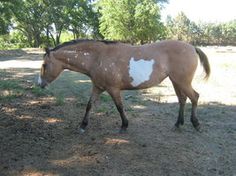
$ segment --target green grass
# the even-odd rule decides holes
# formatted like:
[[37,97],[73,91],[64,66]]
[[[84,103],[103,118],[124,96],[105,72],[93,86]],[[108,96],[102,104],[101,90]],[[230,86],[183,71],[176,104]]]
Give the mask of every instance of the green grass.
[[107,107],[100,105],[96,110],[96,112],[100,113],[104,113],[108,111]]
[[55,103],[57,106],[61,106],[65,104],[65,99],[63,95],[58,95],[54,98],[56,98]]
[[55,105],[60,106],[64,105],[65,103],[65,99],[64,95],[59,91],[59,92],[52,91],[54,90],[50,87],[45,89],[43,89],[37,86],[33,86],[31,90],[31,91],[35,96],[40,97],[50,95],[55,97]]
[[101,101],[106,103],[107,102],[113,101],[112,100],[112,99],[110,95],[103,93],[100,97]]
[[38,97],[48,95],[49,94],[50,95],[51,94],[50,90],[46,89],[43,89],[37,86],[33,86],[31,90],[31,91],[34,95]]
[[25,92],[23,87],[21,86],[19,81],[15,80],[0,80],[0,100],[2,100],[3,102],[3,100],[7,101],[18,97],[21,97],[24,93]]

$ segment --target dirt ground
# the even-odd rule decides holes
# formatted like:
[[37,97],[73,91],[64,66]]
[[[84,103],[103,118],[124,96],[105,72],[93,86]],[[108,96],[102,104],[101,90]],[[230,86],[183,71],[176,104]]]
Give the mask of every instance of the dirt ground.
[[[84,134],[78,134],[77,127],[83,116],[90,93],[91,83],[87,77],[77,73],[66,71],[54,82],[48,88],[45,94],[34,87],[34,80],[39,71],[42,57],[42,51],[32,49],[9,51],[0,51],[0,81],[14,80],[18,82],[21,87],[20,95],[6,99],[0,99],[0,176],[153,176],[236,176],[236,48],[230,47],[207,47],[202,49],[207,53],[211,64],[212,74],[208,82],[202,80],[201,70],[199,70],[193,84],[195,88],[200,94],[198,110],[198,117],[201,124],[202,132],[196,132],[189,121],[191,105],[187,105],[186,109],[185,124],[180,130],[172,130],[177,117],[178,108],[177,99],[169,80],[164,81],[161,85],[150,89],[139,91],[125,91],[123,95],[125,107],[130,124],[127,134],[118,134],[117,131],[120,126],[121,120],[110,98],[106,93],[102,95],[100,102],[91,115],[89,126]],[[2,96],[9,94],[3,87],[0,91]]]

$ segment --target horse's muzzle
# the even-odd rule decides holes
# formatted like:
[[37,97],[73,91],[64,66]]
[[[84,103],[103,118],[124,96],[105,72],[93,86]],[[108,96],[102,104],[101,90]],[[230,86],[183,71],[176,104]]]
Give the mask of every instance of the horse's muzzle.
[[37,83],[37,85],[41,87],[41,88],[45,88],[48,84],[46,80],[45,82],[44,78],[43,80],[40,75],[39,75]]

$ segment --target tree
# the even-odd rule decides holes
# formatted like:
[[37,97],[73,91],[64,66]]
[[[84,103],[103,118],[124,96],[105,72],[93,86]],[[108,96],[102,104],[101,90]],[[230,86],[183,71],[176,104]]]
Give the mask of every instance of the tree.
[[137,4],[135,11],[134,19],[135,21],[135,38],[137,38],[140,42],[141,44],[146,43],[151,41],[155,41],[158,39],[162,39],[165,34],[164,31],[164,26],[161,22],[160,20],[161,18],[160,13],[160,9],[158,5],[153,1],[147,0],[145,0],[141,3]]
[[41,36],[44,26],[43,21],[45,13],[45,7],[43,1],[44,0],[24,0],[22,1],[16,1],[14,5],[14,6],[11,7],[11,11],[13,15],[13,19],[15,24],[14,28],[19,30],[20,31],[26,36],[31,47],[38,47],[41,43]]
[[195,45],[198,45],[203,43],[204,35],[204,33],[202,29],[199,25],[194,22],[191,21],[189,25],[189,31],[188,42],[189,42]]
[[54,0],[44,0],[44,4],[45,3],[47,8],[45,9],[46,13],[45,22],[45,29],[47,37],[48,38],[50,37],[53,41],[54,45],[58,45],[60,43],[60,39],[62,31],[65,30],[71,31],[74,35],[74,38],[86,37],[89,35],[93,35],[94,33],[94,36],[98,35],[98,27],[97,23],[98,19],[96,14],[93,10],[93,7],[90,1],[86,0],[66,0],[62,1]]
[[97,37],[99,36],[99,32],[98,25],[99,25],[98,20],[98,16],[94,9],[94,5],[86,0],[82,0],[78,1],[79,0],[73,0],[73,2],[71,6],[71,8],[67,8],[69,19],[69,24],[70,24],[67,29],[72,32],[73,32],[74,36],[74,38],[82,38],[88,36],[86,35],[90,35],[93,37]]
[[183,12],[181,12],[174,18],[167,16],[166,23],[168,38],[180,40],[188,42],[194,44],[199,44],[202,42],[204,33],[201,27],[194,22],[189,19],[188,18]]
[[1,26],[0,30],[0,34],[6,33],[8,32],[10,22],[12,21],[13,29],[20,31],[23,35],[27,37],[28,42],[30,47],[37,47],[46,42],[48,46],[52,41],[54,45],[58,45],[60,43],[61,33],[64,31],[72,31],[75,37],[86,37],[89,35],[94,36],[98,35],[98,18],[97,14],[93,10],[92,3],[87,0],[66,0],[62,1],[54,0],[13,0],[9,1],[5,0],[6,1],[0,2],[0,10],[3,10],[3,14],[0,18]]
[[55,0],[44,0],[45,8],[45,13],[44,22],[43,20],[44,28],[48,39],[50,37],[53,41],[54,45],[58,45],[60,43],[60,39],[62,31],[69,25],[69,18],[67,9],[72,8],[71,2],[73,1],[69,0],[59,1]]
[[0,9],[1,13],[0,20],[0,35],[8,34],[9,32],[9,28],[11,24],[11,13],[10,8],[11,4],[7,2],[3,2],[5,1],[1,2],[0,3]]
[[227,23],[222,24],[222,39],[224,44],[231,45],[236,45],[236,20],[232,20],[234,21],[231,21]]
[[167,26],[169,29],[169,37],[172,38],[179,40],[188,41],[189,41],[190,33],[190,27],[191,23],[189,19],[187,17],[183,12],[181,12],[173,19],[170,18],[172,17],[168,17],[167,20]]
[[160,8],[155,0],[142,0],[144,1],[136,0],[98,0],[99,11],[101,15],[100,20],[100,30],[105,39],[119,40],[124,41],[128,41],[132,43],[141,43],[154,41],[163,36],[162,30],[164,27],[160,20]]

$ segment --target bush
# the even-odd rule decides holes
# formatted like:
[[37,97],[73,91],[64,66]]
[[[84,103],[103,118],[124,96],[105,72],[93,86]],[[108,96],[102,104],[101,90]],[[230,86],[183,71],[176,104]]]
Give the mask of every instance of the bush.
[[17,49],[25,47],[29,47],[27,40],[22,33],[18,31],[15,31],[9,34],[3,35],[0,36],[0,49],[6,50],[7,49]]

